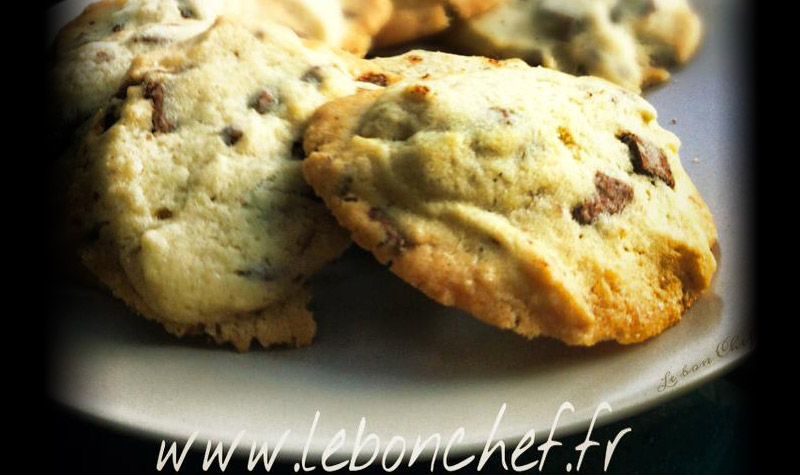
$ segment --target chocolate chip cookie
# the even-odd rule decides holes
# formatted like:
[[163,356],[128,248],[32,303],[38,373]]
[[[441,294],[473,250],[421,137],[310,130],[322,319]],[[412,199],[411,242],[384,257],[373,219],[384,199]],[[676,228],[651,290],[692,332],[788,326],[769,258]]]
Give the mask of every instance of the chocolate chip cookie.
[[718,236],[709,210],[679,161],[679,139],[658,125],[654,108],[637,94],[596,77],[577,77],[544,68],[499,66],[421,78],[418,74],[378,91],[368,91],[324,105],[315,115],[305,135],[304,146],[309,156],[303,164],[305,178],[355,240],[400,277],[443,304],[464,309],[485,322],[530,337],[545,335],[576,345],[590,345],[607,339],[627,343],[642,341],[678,322],[684,312],[709,286],[717,265],[712,249]]
[[669,67],[686,63],[699,47],[703,27],[698,16],[686,0],[509,0],[484,14],[460,23],[449,35],[449,40],[457,47],[473,53],[500,58],[520,57],[533,65],[541,65],[574,74],[599,76],[633,90],[664,82],[669,78]]
[[49,76],[54,102],[53,109],[57,121],[68,124],[76,124],[87,118],[109,98],[120,90],[122,79],[136,54],[157,50],[179,41],[192,37],[206,30],[225,9],[225,0],[196,1],[156,0],[104,0],[90,5],[80,15],[65,26],[59,33],[53,45],[54,62]]
[[221,15],[257,26],[262,23],[279,23],[289,27],[303,38],[318,41],[362,55],[366,53],[372,37],[388,19],[392,8],[389,0],[103,0],[92,4],[60,31],[53,46],[53,62],[50,74],[55,120],[61,127],[73,126],[88,118],[94,111],[120,90],[124,76],[136,55],[170,48],[174,44],[202,33]]
[[254,339],[262,345],[308,345],[316,328],[306,305],[309,300],[308,277],[344,250],[350,240],[303,180],[301,137],[310,116],[324,102],[365,89],[377,89],[375,78],[387,79],[365,61],[340,55],[323,45],[307,46],[289,28],[266,24],[254,29],[222,18],[205,32],[173,47],[134,58],[120,93],[93,116],[75,157],[76,178],[69,193],[73,232],[82,236],[81,254],[87,267],[120,298],[146,317],[159,321],[173,334],[207,334],[219,343],[229,342],[244,351]]
[[389,20],[393,10],[392,0],[340,0],[345,23],[345,31],[341,46],[345,50],[362,57],[368,52],[373,43],[373,39]]

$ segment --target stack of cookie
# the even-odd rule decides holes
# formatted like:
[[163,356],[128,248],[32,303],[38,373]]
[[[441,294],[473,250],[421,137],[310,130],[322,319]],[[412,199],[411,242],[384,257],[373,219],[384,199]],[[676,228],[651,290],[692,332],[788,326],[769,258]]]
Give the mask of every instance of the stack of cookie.
[[[665,28],[660,6],[678,11],[683,2],[662,2],[649,10],[637,2],[568,2],[569,32],[533,33],[550,66],[572,70],[582,60],[587,73],[624,70],[604,63],[609,53],[589,53],[576,46],[600,24],[601,6],[636,47],[637,73],[618,75],[620,86],[596,77],[578,77],[515,59],[503,60],[418,50],[392,57],[361,59],[373,44],[387,45],[438,32],[458,43],[508,9],[531,8],[536,15],[554,16],[550,1],[239,0],[235,1],[105,0],[91,6],[60,32],[51,76],[59,126],[76,137],[66,157],[71,174],[68,196],[69,233],[86,267],[119,298],[175,335],[204,335],[244,350],[253,344],[303,346],[312,342],[316,327],[309,309],[309,277],[343,252],[351,238],[399,276],[439,302],[460,308],[491,324],[530,337],[546,335],[580,346],[611,339],[626,343],[640,341],[667,329],[708,288],[717,263],[711,251],[717,236],[709,210],[681,166],[677,138],[657,125],[655,111],[637,92],[649,70],[665,65],[665,45],[641,30]],[[597,61],[588,63],[560,46],[564,42]]]

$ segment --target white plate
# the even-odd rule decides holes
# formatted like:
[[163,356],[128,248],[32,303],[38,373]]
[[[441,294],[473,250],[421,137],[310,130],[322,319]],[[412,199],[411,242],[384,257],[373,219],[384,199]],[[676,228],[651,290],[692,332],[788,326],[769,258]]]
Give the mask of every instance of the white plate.
[[[684,317],[684,322],[643,344],[624,346],[608,343],[591,348],[573,348],[545,339],[530,341],[484,325],[459,312],[437,305],[395,277],[356,248],[316,278],[314,285],[318,340],[308,349],[238,352],[170,338],[156,324],[131,316],[122,304],[95,291],[63,288],[55,295],[58,311],[52,392],[60,402],[91,416],[141,433],[184,440],[196,430],[201,438],[230,441],[242,430],[245,439],[274,440],[286,430],[291,431],[281,454],[302,452],[315,412],[321,413],[310,450],[318,454],[340,428],[347,431],[343,452],[350,449],[361,418],[366,418],[366,431],[376,433],[384,445],[393,436],[401,436],[410,442],[439,432],[445,440],[460,426],[466,431],[458,451],[482,447],[502,403],[508,406],[495,437],[516,440],[532,427],[540,434],[548,430],[561,403],[571,401],[576,411],[562,415],[558,434],[584,430],[601,401],[609,402],[614,412],[599,419],[600,423],[631,414],[675,396],[729,369],[752,349],[751,341],[723,355],[717,352],[728,338],[747,338],[747,311],[752,298],[747,275],[752,259],[749,243],[750,184],[747,178],[745,105],[742,45],[735,44],[742,2],[706,1],[701,4],[708,25],[705,45],[696,60],[664,86],[646,95],[659,111],[660,123],[683,138],[681,153],[684,165],[712,209],[719,231],[722,257],[713,292],[700,300]],[[53,12],[75,12],[77,2],[68,2]],[[672,387],[663,388],[666,377]]]

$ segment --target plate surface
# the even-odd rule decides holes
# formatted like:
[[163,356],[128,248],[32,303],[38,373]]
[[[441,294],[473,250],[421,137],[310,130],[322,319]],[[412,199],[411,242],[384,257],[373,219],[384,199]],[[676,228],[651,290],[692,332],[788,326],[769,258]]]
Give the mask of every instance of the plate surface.
[[[646,343],[628,346],[606,343],[590,348],[572,348],[544,338],[532,341],[487,326],[462,313],[434,303],[398,279],[361,250],[352,249],[313,280],[315,314],[319,327],[316,343],[304,350],[252,351],[245,354],[169,337],[158,325],[132,316],[122,304],[94,290],[61,287],[55,297],[57,311],[51,392],[57,400],[94,418],[155,437],[185,440],[196,430],[201,438],[229,441],[245,430],[244,440],[275,441],[286,429],[290,431],[281,454],[300,453],[309,438],[310,453],[320,453],[338,430],[345,429],[347,436],[340,453],[350,450],[362,416],[366,420],[365,433],[376,433],[384,446],[394,436],[404,437],[409,444],[439,432],[445,441],[461,426],[465,436],[454,450],[482,448],[503,403],[508,405],[494,437],[515,440],[533,427],[539,441],[549,430],[560,405],[568,400],[576,410],[562,414],[558,435],[585,430],[600,402],[608,402],[614,413],[601,415],[598,424],[629,415],[675,396],[729,369],[752,349],[747,322],[751,298],[748,273],[752,259],[749,240],[750,186],[747,176],[747,109],[746,54],[740,30],[744,2],[713,0],[698,3],[707,25],[704,47],[696,59],[666,85],[646,95],[659,111],[659,123],[682,138],[681,156],[685,167],[711,208],[719,230],[721,257],[713,291],[696,303],[681,323]],[[56,29],[81,10],[86,1],[68,1],[51,10],[51,26]],[[308,436],[317,410],[320,417],[312,437]]]

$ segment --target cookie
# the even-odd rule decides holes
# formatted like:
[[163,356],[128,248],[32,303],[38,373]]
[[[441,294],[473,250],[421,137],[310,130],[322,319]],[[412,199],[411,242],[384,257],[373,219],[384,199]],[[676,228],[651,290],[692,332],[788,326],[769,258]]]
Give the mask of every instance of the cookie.
[[393,0],[394,7],[391,17],[381,31],[375,36],[374,43],[376,47],[384,47],[411,41],[438,33],[448,28],[456,18],[467,19],[484,12],[501,2],[503,0]]
[[577,75],[596,75],[636,91],[648,86],[666,81],[670,75],[667,68],[686,63],[698,48],[702,34],[701,20],[686,0],[572,0],[567,2],[556,0],[510,0],[484,14],[461,23],[448,33],[448,42],[472,53],[501,58],[519,57],[534,65],[541,65]]
[[392,0],[237,0],[227,7],[226,15],[243,19],[256,24],[266,21],[276,22],[289,27],[302,38],[319,41],[333,47],[339,48],[361,57],[366,54],[372,43],[372,38],[383,26],[388,21],[392,11]]
[[468,19],[485,12],[508,0],[444,0],[450,10],[454,12],[454,17],[462,19]]
[[393,10],[392,0],[340,0],[345,24],[345,32],[341,44],[341,48],[363,58],[372,46],[373,39],[389,20]]
[[367,91],[325,105],[314,115],[303,140],[308,156],[303,165],[304,176],[355,241],[391,268],[392,272],[442,304],[463,309],[487,323],[529,337],[550,336],[574,345],[590,345],[607,339],[632,344],[657,334],[680,320],[682,314],[709,286],[717,264],[712,250],[717,234],[708,208],[680,164],[678,138],[658,125],[654,108],[637,94],[596,77],[581,78],[543,68],[498,66],[431,78],[402,80],[381,91]]
[[[361,55],[365,54],[372,37],[387,19],[391,8],[389,0],[282,0],[102,0],[87,7],[84,12],[61,30],[53,46],[53,65],[49,74],[54,103],[52,112],[59,126],[76,125],[87,118],[122,87],[122,80],[135,55],[169,48],[174,44],[202,33],[221,15],[258,25],[267,22],[278,22],[293,29],[301,37],[352,51]],[[345,20],[344,5],[355,10],[357,14]]]
[[53,45],[54,63],[49,75],[54,103],[53,112],[58,122],[75,125],[85,119],[119,90],[124,75],[136,54],[160,49],[172,43],[195,36],[208,28],[224,9],[225,0],[196,1],[154,0],[105,0],[89,5],[80,15],[65,26],[59,33]]
[[173,334],[207,334],[219,343],[230,342],[243,351],[256,339],[262,346],[281,345],[300,346],[310,343],[315,328],[311,313],[306,308],[310,295],[306,282],[313,273],[341,253],[350,240],[303,180],[301,138],[308,118],[323,103],[387,81],[368,62],[354,58],[345,59],[325,46],[308,47],[289,28],[264,24],[256,30],[222,18],[204,33],[166,50],[136,57],[128,73],[122,93],[93,116],[74,160],[75,179],[68,196],[73,233],[80,235],[82,261],[112,292],[144,316],[157,321]]
[[340,0],[235,0],[227,2],[224,15],[248,22],[256,26],[263,22],[273,22],[289,27],[301,38],[317,40],[329,45],[339,47],[342,43],[345,32],[345,27]]

